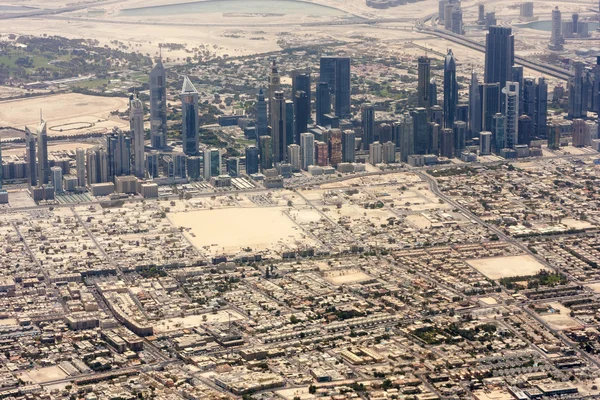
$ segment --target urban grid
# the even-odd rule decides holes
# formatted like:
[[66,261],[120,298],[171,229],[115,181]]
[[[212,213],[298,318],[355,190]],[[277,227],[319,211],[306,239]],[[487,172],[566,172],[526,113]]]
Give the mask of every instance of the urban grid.
[[283,400],[600,399],[600,2],[537,0],[209,0],[175,3],[163,0],[17,0],[0,4],[0,399],[34,400],[203,399]]

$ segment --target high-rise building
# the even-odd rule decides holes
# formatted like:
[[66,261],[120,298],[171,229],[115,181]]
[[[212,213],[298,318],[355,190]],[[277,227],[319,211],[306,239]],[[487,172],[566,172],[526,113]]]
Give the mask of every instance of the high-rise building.
[[325,115],[331,113],[331,96],[327,82],[319,82],[316,87],[316,124],[320,126],[325,126]]
[[514,82],[518,82],[520,91],[519,92],[519,110],[523,111],[524,107],[523,104],[524,98],[523,94],[524,86],[524,68],[521,66],[513,66],[512,69],[512,78],[508,80]]
[[276,164],[278,163],[285,162],[286,158],[287,144],[287,136],[286,132],[287,128],[286,116],[287,118],[286,105],[283,91],[276,91],[274,95],[275,97],[272,102],[273,105],[271,125],[270,123],[273,152],[273,159]]
[[186,156],[187,171],[187,175],[190,180],[198,180],[202,177],[201,172],[201,158],[198,156]]
[[442,127],[444,123],[444,111],[442,107],[438,105],[435,105],[429,109],[429,114],[428,118],[430,122],[434,122]]
[[[285,103],[286,123],[285,134],[285,138],[286,146],[295,143],[295,131],[294,133],[295,126],[295,122],[294,117],[295,113],[294,106],[294,102],[290,100],[286,100]],[[287,158],[287,147],[286,149],[286,160]]]
[[458,86],[456,76],[456,62],[451,49],[449,49],[445,59],[444,70],[444,124],[446,128],[452,128],[455,120],[456,109],[458,102]]
[[335,167],[342,162],[342,131],[337,128],[330,130],[329,139],[329,152],[330,164]]
[[471,78],[471,82],[469,88],[469,123],[468,127],[471,138],[482,130],[482,104],[481,93],[478,80],[477,75],[474,71],[472,71]]
[[37,175],[38,179],[38,185],[40,186],[49,183],[50,179],[50,170],[48,158],[48,148],[47,125],[46,121],[42,118],[40,123],[37,129],[37,147],[38,171]]
[[31,132],[29,128],[25,127],[26,151],[26,156],[28,183],[29,187],[33,187],[37,186],[37,179],[36,156],[36,139],[35,135]]
[[499,83],[485,83],[479,87],[481,87],[482,107],[482,124],[485,131],[492,131],[492,120],[494,115],[501,112],[501,89]]
[[298,90],[295,95],[294,112],[295,110],[294,131],[294,143],[299,144],[300,142],[300,135],[308,130],[308,123],[310,119],[311,112],[310,103],[310,99],[307,93],[302,90]]
[[130,130],[133,137],[134,159],[134,163],[133,174],[139,178],[143,178],[145,175],[145,170],[144,166],[145,162],[144,153],[144,110],[142,101],[135,97],[130,98]]
[[563,50],[563,46],[564,40],[562,32],[562,17],[561,12],[557,5],[552,12],[552,26],[551,37],[549,47],[549,49],[558,51]]
[[180,178],[187,178],[186,167],[187,162],[187,158],[186,156],[183,152],[179,152],[175,154],[174,154],[172,158],[173,159],[174,169],[174,176]]
[[413,131],[414,143],[413,154],[426,154],[430,152],[429,129],[427,119],[427,110],[424,108],[417,108],[411,111],[411,116],[413,120]]
[[465,150],[466,144],[466,136],[467,126],[464,121],[455,121],[453,128],[453,137],[454,141],[453,145],[455,156],[459,158],[463,150]]
[[87,181],[88,185],[94,184],[99,182],[99,177],[97,153],[94,149],[87,152]]
[[552,124],[554,125],[549,126],[548,144],[548,148],[552,150],[556,150],[560,148],[560,134],[561,130],[560,125],[556,124]]
[[514,38],[511,27],[491,26],[486,37],[485,68],[485,75],[484,77],[485,83],[499,83],[501,88],[505,87],[507,81],[511,78],[512,67],[514,63]]
[[108,177],[110,181],[113,181],[116,176],[131,175],[131,141],[130,137],[125,135],[121,130],[113,131],[113,133],[107,137],[108,165]]
[[[294,70],[291,75],[292,79],[292,97],[295,98],[300,91],[305,92],[309,109],[310,110],[311,98],[311,76],[309,72],[302,72]],[[310,116],[310,111],[308,115]]]
[[78,183],[78,186],[84,187],[86,186],[85,173],[85,150],[82,148],[76,148],[76,170]]
[[369,104],[364,104],[361,109],[361,119],[363,135],[362,138],[363,144],[363,148],[367,149],[369,145],[375,141],[375,113],[373,105]]
[[518,122],[518,145],[531,145],[531,139],[533,135],[533,122],[532,118],[525,114],[524,114],[519,117]]
[[305,170],[311,165],[314,165],[315,161],[314,152],[315,148],[314,139],[314,134],[306,132],[301,134],[300,146],[301,148],[301,168]]
[[256,133],[257,143],[260,136],[268,135],[268,118],[267,103],[265,100],[265,96],[261,87],[257,96],[256,109]]
[[572,126],[572,145],[575,147],[584,147],[586,144],[586,130],[587,132],[585,121],[582,119],[574,119]]
[[431,79],[430,72],[431,66],[430,59],[426,56],[422,56],[418,58],[418,76],[417,99],[417,103],[419,107],[423,107],[428,108],[431,102],[429,97],[430,93],[430,89],[429,87]]
[[158,151],[153,151],[147,154],[146,155],[146,169],[150,178],[155,178],[159,177],[159,155]]
[[167,107],[166,84],[166,71],[160,58],[150,73],[149,80],[150,110],[151,140],[151,146],[154,148],[161,148],[166,146],[167,130]]
[[479,151],[480,155],[490,155],[491,151],[492,133],[488,131],[482,131],[479,135],[480,140],[479,143],[480,146]]
[[259,139],[260,159],[260,163],[262,171],[273,168],[273,147],[272,140],[271,136],[261,136]]
[[52,186],[55,188],[55,193],[62,193],[63,191],[62,179],[63,175],[62,172],[62,168],[57,166],[56,166],[50,168],[51,174],[51,182]]
[[328,164],[328,157],[329,153],[328,144],[324,142],[320,141],[316,141],[314,146],[315,150],[314,154],[315,158],[316,165],[321,166],[327,166]]
[[547,113],[548,91],[548,86],[544,78],[540,77],[535,87],[535,94],[534,115],[533,119],[534,127],[533,133],[536,138],[547,138]]
[[452,2],[449,1],[445,8],[444,13],[444,29],[449,30],[453,29],[452,28],[452,14],[455,9],[458,6]]
[[430,153],[434,154],[438,154],[440,145],[441,125],[431,121],[428,125],[429,138],[430,144]]
[[221,176],[221,154],[219,149],[211,148],[204,151],[204,177],[207,182],[213,177]]
[[459,7],[461,6],[457,6],[452,10],[451,15],[451,31],[456,34],[461,35],[464,33],[463,26],[463,14],[462,9]]
[[400,123],[400,142],[399,144],[401,161],[406,163],[409,155],[414,155],[414,124],[412,116],[406,111],[401,118]]
[[478,6],[478,15],[477,24],[479,25],[483,25],[485,22],[485,6],[483,3],[479,3]]
[[273,60],[269,77],[268,98],[268,103],[269,107],[268,112],[268,120],[270,124],[273,117],[273,113],[275,97],[275,93],[281,89],[280,75],[278,71],[276,60]]
[[382,159],[384,163],[395,163],[396,161],[396,157],[395,150],[396,152],[396,147],[394,143],[390,141],[386,141],[382,146]]
[[239,158],[235,157],[231,157],[226,160],[227,174],[231,177],[235,178],[239,176],[240,172],[239,165],[240,165],[239,160]]
[[583,99],[584,95],[584,66],[582,62],[575,62],[574,67],[574,77],[569,80],[568,90],[569,98],[568,117],[572,119],[583,118],[587,116],[587,109],[585,108]]
[[246,158],[246,174],[248,175],[257,174],[259,171],[259,150],[255,145],[251,145],[246,148],[245,154]]
[[383,147],[380,142],[376,141],[369,145],[369,163],[373,165],[380,164],[383,162]]
[[320,82],[326,82],[329,86],[330,92],[334,97],[334,105],[333,109],[337,117],[344,118],[350,115],[351,95],[351,62],[350,58],[342,57],[322,57],[320,60]]
[[438,18],[440,23],[443,22],[444,22],[446,5],[448,4],[448,0],[439,0],[438,7]]
[[498,113],[493,116],[492,123],[492,131],[493,138],[492,140],[494,144],[496,152],[499,154],[501,150],[506,148],[507,144],[505,124],[506,119],[504,115],[500,113]]
[[523,97],[520,101],[520,113],[529,116],[532,121],[535,115],[535,97],[536,87],[535,79],[528,77],[523,80],[524,87],[520,90]]
[[352,130],[345,130],[342,134],[342,162],[351,163],[355,162],[355,132]]
[[290,144],[288,147],[288,155],[289,163],[294,171],[297,171],[301,169],[300,145],[296,144]]
[[432,107],[438,104],[437,99],[437,82],[435,78],[430,79],[429,88],[429,98],[430,102],[428,107]]
[[380,143],[384,143],[388,141],[392,141],[393,140],[392,133],[392,129],[390,124],[386,123],[383,123],[378,126],[377,130],[378,132],[378,136]]
[[453,149],[453,129],[442,129],[441,132],[440,156],[448,158],[453,158],[454,154]]
[[198,104],[199,94],[194,86],[187,76],[185,77],[180,97],[182,105],[182,134],[183,150],[186,155],[196,155],[199,150],[199,113]]
[[508,81],[503,91],[505,108],[504,107],[505,125],[506,148],[514,149],[514,146],[519,143],[518,139],[519,97],[519,83]]

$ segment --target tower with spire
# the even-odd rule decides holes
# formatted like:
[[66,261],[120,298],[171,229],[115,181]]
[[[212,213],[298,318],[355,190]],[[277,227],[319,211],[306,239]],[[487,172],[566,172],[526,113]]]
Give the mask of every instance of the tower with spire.
[[280,75],[278,71],[276,60],[273,60],[271,69],[269,77],[268,100],[269,107],[268,112],[268,119],[272,127],[272,123],[274,104],[275,92],[280,91],[281,89]]
[[151,137],[151,146],[154,148],[161,148],[166,146],[167,130],[167,110],[166,87],[166,71],[163,65],[161,55],[156,64],[150,73],[149,77],[150,111]]
[[185,76],[180,97],[182,105],[182,132],[183,150],[186,155],[196,155],[199,150],[199,109],[198,104],[199,94],[194,86],[187,76]]

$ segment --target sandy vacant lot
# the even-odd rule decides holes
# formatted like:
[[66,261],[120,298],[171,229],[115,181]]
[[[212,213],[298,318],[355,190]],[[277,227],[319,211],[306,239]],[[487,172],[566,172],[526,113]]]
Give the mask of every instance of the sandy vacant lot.
[[47,367],[30,370],[19,375],[19,378],[26,382],[30,381],[34,383],[40,384],[61,379],[67,377],[67,375],[62,369],[57,366],[50,366],[52,367]]
[[[193,315],[180,318],[174,318],[162,320],[155,325],[155,332],[159,333],[172,331],[179,329],[187,329],[197,327],[205,324],[218,323],[224,323],[230,321],[236,321],[244,319],[242,315],[232,310],[226,310],[215,313],[208,313],[201,315]],[[205,316],[206,320],[202,317]]]
[[169,218],[176,227],[192,228],[189,232],[184,232],[194,246],[204,252],[212,255],[219,254],[234,254],[249,246],[253,251],[270,249],[274,251],[289,246],[295,248],[297,243],[312,244],[312,240],[305,237],[305,233],[283,212],[287,209],[283,207],[272,207],[268,208],[238,208],[194,211],[169,214]]
[[583,327],[582,324],[570,316],[570,309],[561,305],[561,303],[553,302],[548,304],[555,310],[559,310],[560,312],[551,313],[541,315],[541,318],[549,324],[553,328],[559,330],[563,330],[581,328]]
[[360,282],[372,279],[370,276],[361,271],[357,270],[349,269],[351,270],[340,270],[330,271],[326,272],[325,279],[331,283],[337,285],[347,284],[352,283]]
[[498,279],[506,277],[531,275],[535,274],[541,270],[550,270],[540,263],[533,257],[529,255],[520,255],[522,256],[498,257],[480,259],[467,260],[468,264],[486,276],[491,279]]
[[[121,110],[126,110],[128,106],[128,100],[124,98],[92,96],[70,93],[26,99],[15,100],[0,102],[0,121],[5,125],[22,129],[25,125],[34,131],[40,120],[40,109],[44,118],[48,123],[48,135],[75,134],[111,129],[115,126],[128,129],[128,122],[110,116],[110,111]],[[93,123],[94,127],[84,127],[80,129],[66,130],[73,128],[88,126]],[[65,125],[61,133],[59,125],[70,124],[73,125]]]

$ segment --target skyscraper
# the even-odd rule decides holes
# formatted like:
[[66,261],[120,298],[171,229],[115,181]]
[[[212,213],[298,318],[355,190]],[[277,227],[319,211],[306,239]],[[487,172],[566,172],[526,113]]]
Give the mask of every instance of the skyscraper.
[[318,82],[316,89],[316,124],[322,127],[325,123],[325,118],[323,117],[331,112],[331,97],[329,89],[328,83],[324,82]]
[[351,163],[355,162],[355,132],[352,130],[345,130],[342,134],[342,161],[347,163]]
[[501,91],[499,83],[485,83],[479,87],[481,87],[482,99],[482,121],[483,129],[487,131],[492,131],[492,122],[493,116],[501,111]]
[[506,81],[510,79],[514,60],[514,39],[511,28],[498,26],[491,26],[486,37],[485,68],[485,75],[484,77],[485,83],[494,83],[498,82],[503,89],[506,85]]
[[453,129],[442,129],[441,134],[440,156],[448,158],[452,158],[454,156],[453,147]]
[[286,109],[286,105],[283,91],[278,91],[273,95],[275,96],[272,102],[273,106],[271,124],[271,134],[273,150],[273,159],[275,163],[280,163],[286,161],[287,139],[286,131],[287,125],[286,118],[287,114]]
[[456,109],[458,102],[458,86],[456,78],[456,62],[451,49],[449,49],[445,59],[444,70],[444,126],[447,128],[452,128],[455,120]]
[[480,144],[479,152],[480,150],[480,155],[490,155],[491,153],[491,149],[492,133],[488,131],[483,131],[479,133],[480,140],[479,144]]
[[310,100],[307,93],[299,89],[296,93],[294,100],[295,100],[294,109],[295,113],[294,128],[294,143],[299,144],[300,142],[300,135],[307,131],[308,123],[310,119],[311,110],[310,107]]
[[395,163],[396,161],[396,155],[395,153],[396,147],[394,143],[390,141],[386,141],[382,146],[382,154],[383,162],[386,163]]
[[268,119],[267,102],[265,101],[265,97],[262,87],[257,95],[256,110],[256,138],[258,144],[258,138],[268,134]]
[[462,10],[458,4],[452,11],[451,14],[451,31],[456,34],[460,35],[463,34],[463,14]]
[[219,149],[212,148],[204,150],[204,177],[207,182],[213,177],[219,176],[221,173],[221,154]]
[[76,170],[78,182],[78,186],[84,187],[86,186],[85,173],[85,152],[83,148],[77,148],[76,151]]
[[564,40],[562,32],[562,17],[561,12],[557,5],[552,12],[552,26],[551,37],[549,45],[549,49],[558,51],[563,50],[563,46]]
[[280,75],[278,71],[276,60],[273,60],[269,77],[268,98],[269,109],[268,112],[268,117],[269,123],[271,123],[274,106],[275,92],[280,91],[281,89]]
[[150,153],[146,154],[146,169],[150,178],[155,178],[159,177],[159,155],[158,151],[151,151]]
[[544,77],[539,77],[537,83],[535,93],[534,120],[534,135],[538,138],[546,138],[548,133],[547,128],[547,113],[548,91],[548,86]]
[[583,102],[584,82],[584,66],[582,62],[575,62],[574,67],[574,77],[569,80],[568,89],[569,98],[568,117],[572,119],[583,118],[587,115],[587,110],[584,106]]
[[361,119],[363,135],[362,138],[363,144],[363,148],[367,149],[370,144],[375,141],[375,113],[373,105],[369,104],[363,104],[361,111]]
[[503,114],[498,113],[493,116],[492,121],[492,133],[493,137],[492,141],[495,147],[496,153],[500,153],[501,150],[507,147],[506,142],[507,144],[506,135],[505,122],[505,118]]
[[335,167],[342,162],[342,131],[337,128],[330,130],[329,139],[329,152],[330,164]]
[[261,168],[263,171],[269,169],[273,168],[273,147],[272,140],[271,136],[261,136],[259,139],[260,161]]
[[50,168],[51,174],[51,183],[55,190],[55,193],[62,193],[63,191],[62,178],[62,168],[58,166],[55,166]]
[[297,171],[301,169],[301,168],[300,145],[296,144],[289,144],[287,150],[289,163],[292,167],[292,170]]
[[482,129],[482,102],[481,95],[478,78],[476,73],[473,70],[471,76],[471,81],[469,89],[469,124],[468,128],[470,132],[470,136],[472,137],[478,134]]
[[437,99],[437,82],[435,78],[430,79],[429,88],[429,98],[430,102],[428,107],[432,107],[438,104]]
[[426,56],[422,56],[418,58],[418,78],[417,97],[417,101],[418,107],[422,107],[429,108],[431,103],[429,96],[430,96],[430,90],[429,86],[431,81],[430,72],[431,65],[430,64],[430,59]]
[[586,125],[584,120],[580,119],[574,119],[572,126],[572,145],[575,147],[584,147],[586,144]]
[[[295,124],[294,115],[295,117],[294,103],[292,100],[285,100],[286,124],[285,132],[286,142],[286,146],[295,143],[295,134],[294,130],[295,128]],[[286,156],[287,154],[287,147],[286,149]]]
[[187,76],[185,76],[180,97],[182,105],[182,134],[183,150],[186,155],[196,155],[199,150],[199,123],[198,104],[199,94],[194,86]]
[[524,114],[519,117],[518,122],[518,145],[531,145],[531,140],[533,133],[533,122],[532,118],[525,114]]
[[255,174],[259,172],[259,150],[255,145],[251,145],[246,148],[245,154],[246,158],[246,174],[248,175]]
[[422,108],[417,108],[411,111],[411,116],[413,120],[413,125],[414,149],[413,154],[426,154],[430,151],[429,132],[429,128],[427,122],[427,109],[420,107]]
[[379,164],[383,162],[383,147],[379,141],[375,141],[369,145],[369,163],[373,165]]
[[121,130],[113,131],[113,133],[107,137],[108,165],[108,180],[113,181],[115,177],[125,175],[130,175],[131,171],[131,141],[130,137],[125,135]]
[[520,114],[524,114],[529,116],[532,121],[535,115],[535,100],[536,88],[535,79],[528,77],[523,80],[524,87],[520,91],[523,96],[523,100],[520,100],[520,106],[523,106],[520,109]]
[[519,105],[519,110],[523,111],[523,103],[524,99],[523,95],[524,85],[524,68],[521,66],[514,66],[511,68],[512,72],[512,76],[509,80],[513,82],[518,82],[520,90],[519,95],[520,102]]
[[401,118],[400,123],[400,144],[399,142],[401,161],[403,162],[407,162],[408,156],[414,154],[414,124],[412,116],[406,111]]
[[455,121],[453,128],[453,134],[454,144],[453,142],[454,153],[456,157],[460,157],[463,150],[465,150],[466,144],[466,136],[467,126],[464,121]]
[[431,121],[428,125],[428,129],[430,145],[430,153],[434,154],[438,154],[440,145],[441,125]]
[[26,151],[26,157],[28,180],[28,184],[31,188],[37,186],[37,179],[36,156],[36,138],[29,128],[25,127]]
[[505,107],[504,111],[505,121],[505,127],[506,147],[513,149],[519,143],[518,138],[518,125],[519,111],[518,107],[519,103],[519,84],[515,82],[507,82],[506,86],[503,90]]
[[42,118],[40,123],[37,129],[37,142],[38,174],[37,173],[39,186],[46,184],[50,181],[50,169],[48,160],[47,131],[47,125],[46,121]]
[[342,57],[322,57],[320,60],[320,82],[327,82],[330,92],[334,97],[334,105],[333,109],[336,115],[341,118],[347,117],[350,113],[351,81],[351,62],[350,58]]
[[300,148],[301,156],[301,168],[305,170],[311,165],[314,165],[315,161],[314,152],[315,147],[314,144],[314,134],[305,132],[301,134]]
[[[297,97],[299,91],[303,91],[306,95],[307,103],[310,110],[311,98],[312,100],[311,91],[311,76],[309,72],[301,72],[294,70],[291,75],[292,77],[292,96],[293,98]],[[310,117],[310,111],[309,112],[309,119]],[[301,133],[305,131],[299,132]]]
[[145,162],[144,153],[144,114],[143,103],[136,97],[130,99],[130,129],[133,136],[134,158],[134,166],[133,171],[136,176],[140,178],[143,178],[145,174],[145,170],[144,166]]
[[166,84],[166,71],[160,58],[150,73],[149,82],[150,106],[151,143],[152,148],[161,148],[166,145],[167,131],[167,107]]
[[320,141],[316,141],[315,144],[314,148],[315,150],[314,154],[315,160],[316,165],[321,166],[327,166],[328,164],[328,154],[329,156],[328,144],[324,142]]

